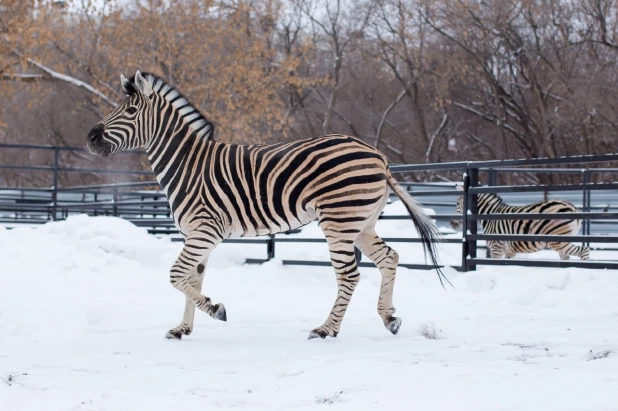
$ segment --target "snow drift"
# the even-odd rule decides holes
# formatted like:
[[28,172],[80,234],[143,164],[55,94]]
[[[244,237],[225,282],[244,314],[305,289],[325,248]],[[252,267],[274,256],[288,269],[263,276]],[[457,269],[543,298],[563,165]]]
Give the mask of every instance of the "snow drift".
[[[263,246],[223,245],[213,253],[206,275],[204,293],[227,306],[228,323],[217,322],[198,311],[194,333],[181,341],[164,340],[165,332],[180,321],[185,298],[169,285],[168,271],[182,245],[148,235],[146,231],[118,218],[77,216],[36,228],[0,229],[0,410],[172,410],[230,408],[257,410],[333,408],[342,409],[493,410],[497,409],[546,410],[616,409],[618,402],[618,274],[610,271],[573,269],[537,269],[513,267],[488,267],[466,274],[445,270],[455,289],[442,289],[435,273],[399,269],[393,300],[404,325],[396,337],[385,330],[376,311],[380,279],[377,269],[365,269],[337,339],[306,341],[308,331],[324,321],[337,293],[331,268],[281,266],[279,259],[259,266],[243,266],[244,257],[263,255]],[[321,260],[327,257],[326,244],[277,246],[277,258],[301,258]],[[399,221],[380,222],[378,232],[384,236],[415,236],[411,223]],[[403,261],[423,262],[421,245],[394,244]],[[443,247],[443,260],[458,259],[458,248]],[[320,235],[311,226],[302,235]]]

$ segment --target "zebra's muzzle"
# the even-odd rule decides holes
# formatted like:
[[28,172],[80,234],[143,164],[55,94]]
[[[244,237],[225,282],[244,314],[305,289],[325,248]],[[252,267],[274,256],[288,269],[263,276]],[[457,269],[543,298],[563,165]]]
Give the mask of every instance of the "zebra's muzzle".
[[107,157],[112,151],[112,145],[104,140],[104,125],[98,124],[92,128],[88,134],[87,139],[87,146],[90,152],[96,155],[103,157]]

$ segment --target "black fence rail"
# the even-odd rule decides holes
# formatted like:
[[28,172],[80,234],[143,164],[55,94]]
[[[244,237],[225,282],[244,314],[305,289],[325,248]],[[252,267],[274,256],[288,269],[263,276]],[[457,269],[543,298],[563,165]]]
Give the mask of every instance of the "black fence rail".
[[[603,163],[610,164],[618,162],[618,154],[545,159],[513,160],[410,165],[392,165],[391,170],[423,206],[437,211],[432,217],[442,228],[452,220],[462,220],[462,238],[445,238],[442,243],[461,245],[461,260],[449,265],[463,271],[475,270],[478,265],[510,265],[552,267],[618,268],[618,261],[598,260],[583,261],[502,259],[494,260],[478,256],[478,251],[486,248],[485,241],[564,241],[564,236],[489,235],[479,232],[478,221],[500,219],[508,220],[521,219],[527,220],[576,218],[583,221],[581,235],[568,237],[569,241],[595,245],[590,249],[600,251],[618,251],[610,246],[618,241],[618,168],[594,167]],[[40,224],[49,221],[64,219],[73,214],[105,215],[122,217],[156,235],[171,235],[173,241],[181,241],[171,216],[168,202],[151,172],[142,170],[116,169],[112,170],[93,167],[65,167],[60,160],[62,151],[84,151],[78,148],[0,144],[0,149],[45,150],[53,153],[51,164],[0,164],[0,180],[3,170],[17,170],[48,174],[52,185],[48,188],[0,187],[0,223],[10,226],[22,224]],[[580,213],[495,215],[478,215],[478,195],[482,193],[496,193],[504,196],[507,202],[535,202],[549,195],[569,200],[581,209]],[[255,239],[227,239],[223,243],[239,243],[265,246],[264,259],[247,259],[248,263],[260,263],[275,258],[278,243],[327,243],[323,238],[305,238],[280,234]],[[59,187],[60,173],[87,173],[111,175],[121,174],[137,180],[147,176],[150,181]],[[571,184],[500,185],[501,176],[530,173],[537,175],[567,174],[580,182]],[[406,174],[447,169],[462,176],[460,181],[449,183],[406,183]],[[304,265],[330,265],[330,261],[289,260],[282,259],[283,264]],[[464,195],[465,214],[453,215],[456,197]],[[384,238],[388,243],[419,243],[419,238]],[[399,264],[407,268],[430,269],[434,267],[424,264]],[[404,215],[382,215],[383,220],[410,219]],[[370,263],[361,261],[360,266],[374,266]],[[129,152],[133,155],[145,155],[139,152]],[[456,189],[455,184],[461,185],[462,191]]]

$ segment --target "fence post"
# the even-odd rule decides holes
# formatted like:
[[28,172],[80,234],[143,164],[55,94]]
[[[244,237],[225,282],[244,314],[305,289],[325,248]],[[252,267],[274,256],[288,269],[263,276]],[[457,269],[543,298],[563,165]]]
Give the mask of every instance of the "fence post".
[[52,199],[52,220],[55,221],[57,220],[57,211],[58,189],[58,173],[59,155],[59,151],[58,147],[54,147],[53,171]]
[[[584,186],[583,191],[583,202],[582,207],[584,212],[589,212],[591,207],[591,194],[589,189],[587,185],[590,183],[590,173],[588,169],[583,169],[583,182]],[[591,224],[590,220],[586,218],[587,219],[583,219],[582,230],[582,235],[590,235]],[[586,246],[589,246],[589,242],[582,243]]]
[[269,234],[269,238],[267,241],[267,260],[271,260],[271,259],[275,258],[275,237],[273,234]]
[[495,169],[491,168],[489,169],[488,170],[488,186],[493,186],[497,185],[496,182],[496,174]]
[[467,211],[468,205],[468,198],[469,178],[467,172],[463,176],[463,187],[462,198],[463,202],[462,215],[462,234],[461,271],[468,272],[468,261],[467,263],[468,247],[467,237],[468,225]]
[[477,258],[477,244],[476,240],[468,240],[468,231],[472,234],[477,234],[477,224],[476,220],[469,221],[468,216],[468,209],[472,215],[477,215],[478,211],[477,194],[469,194],[469,187],[474,187],[478,185],[478,169],[467,168],[464,177],[463,205],[462,224],[462,271],[472,271],[476,270],[476,265],[471,263],[468,258]]
[[[468,192],[467,194],[469,198],[468,202],[468,206],[470,211],[473,216],[478,214],[478,194],[472,194],[472,195]],[[478,186],[478,168],[470,168],[466,171],[469,177],[469,186],[474,187]],[[468,255],[472,258],[477,258],[477,240],[468,241]],[[468,224],[468,228],[471,234],[476,235],[477,233],[478,224],[477,220],[473,220]],[[475,271],[477,266],[471,263],[468,267],[469,271]]]
[[118,214],[118,209],[117,205],[118,199],[118,189],[116,188],[114,188],[113,193],[113,216],[117,216]]

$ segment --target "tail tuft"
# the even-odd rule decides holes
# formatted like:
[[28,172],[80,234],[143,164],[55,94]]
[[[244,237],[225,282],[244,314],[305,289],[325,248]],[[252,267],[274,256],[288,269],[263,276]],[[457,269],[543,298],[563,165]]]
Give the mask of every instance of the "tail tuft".
[[438,260],[436,244],[441,240],[441,235],[436,226],[412,196],[396,182],[389,172],[387,180],[389,186],[400,199],[405,206],[422,241],[421,240],[425,254],[429,254],[431,261],[437,272],[441,284],[444,288],[444,281],[453,286],[442,271]]

